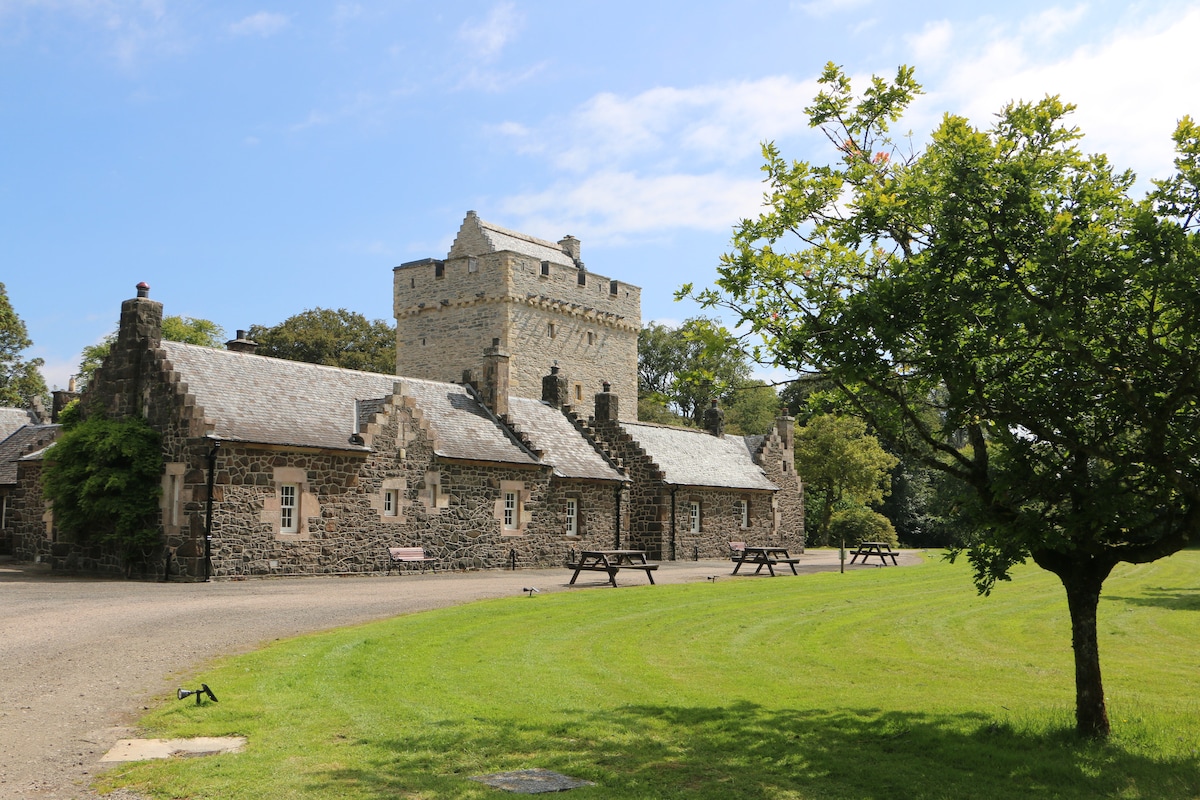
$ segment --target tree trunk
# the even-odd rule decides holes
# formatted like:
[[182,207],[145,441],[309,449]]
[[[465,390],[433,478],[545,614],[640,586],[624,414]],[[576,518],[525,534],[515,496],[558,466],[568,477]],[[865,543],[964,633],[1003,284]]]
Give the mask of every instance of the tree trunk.
[[[1097,632],[1097,613],[1102,585],[1113,566],[1077,555],[1073,557],[1056,554],[1057,558],[1034,558],[1039,564],[1058,575],[1065,588],[1070,614],[1075,666],[1077,732],[1086,738],[1101,739],[1109,737],[1110,729],[1102,683]],[[1057,561],[1052,567],[1042,561]]]

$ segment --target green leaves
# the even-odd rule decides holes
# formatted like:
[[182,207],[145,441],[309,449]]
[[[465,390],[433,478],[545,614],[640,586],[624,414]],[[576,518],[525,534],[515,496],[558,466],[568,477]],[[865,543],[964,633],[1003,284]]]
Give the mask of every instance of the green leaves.
[[47,455],[42,481],[44,494],[53,506],[56,523],[60,529],[76,536],[79,540],[118,545],[128,556],[159,543],[157,519],[163,464],[160,435],[140,416],[114,420],[94,415],[67,428]]

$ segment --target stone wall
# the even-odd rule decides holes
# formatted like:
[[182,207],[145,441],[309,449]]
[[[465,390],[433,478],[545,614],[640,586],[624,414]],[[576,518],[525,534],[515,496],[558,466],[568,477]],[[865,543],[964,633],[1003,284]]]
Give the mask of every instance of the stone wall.
[[[403,265],[394,269],[394,309],[397,326],[397,374],[443,381],[460,381],[465,370],[479,370],[483,353],[497,337],[511,355],[511,390],[515,396],[540,398],[541,378],[555,361],[582,398],[590,399],[605,380],[618,392],[636,398],[637,337],[640,326],[640,288],[562,264],[540,261],[518,253],[505,251],[443,261],[427,260]],[[630,406],[628,419],[636,419],[636,405]]]
[[765,438],[757,456],[757,461],[763,468],[768,478],[781,489],[775,496],[776,522],[775,542],[803,554],[806,540],[803,482],[794,467],[794,418],[784,415],[777,418],[775,425]]

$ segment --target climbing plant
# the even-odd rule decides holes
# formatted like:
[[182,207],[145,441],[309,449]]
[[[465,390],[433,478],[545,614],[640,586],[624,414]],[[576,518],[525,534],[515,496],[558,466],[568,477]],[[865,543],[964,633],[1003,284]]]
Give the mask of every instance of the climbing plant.
[[43,477],[43,493],[52,504],[56,525],[79,541],[115,545],[128,560],[160,541],[156,519],[159,508],[163,462],[160,435],[140,416],[113,420],[97,413],[82,420],[72,413],[61,436],[47,455]]

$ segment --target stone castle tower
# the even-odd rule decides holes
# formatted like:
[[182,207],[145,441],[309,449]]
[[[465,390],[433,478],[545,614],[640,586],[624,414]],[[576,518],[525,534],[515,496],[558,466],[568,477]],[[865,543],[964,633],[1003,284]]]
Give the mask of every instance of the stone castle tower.
[[637,340],[641,323],[639,287],[588,272],[580,256],[580,242],[569,235],[556,244],[487,223],[469,211],[445,260],[425,259],[394,268],[394,312],[396,320],[397,375],[460,382],[467,371],[477,378],[483,374],[484,354],[499,339],[498,350],[509,355],[510,392],[515,397],[541,398],[543,378],[556,363],[567,382],[567,403],[584,413],[606,381],[622,399],[621,419],[637,420]]

